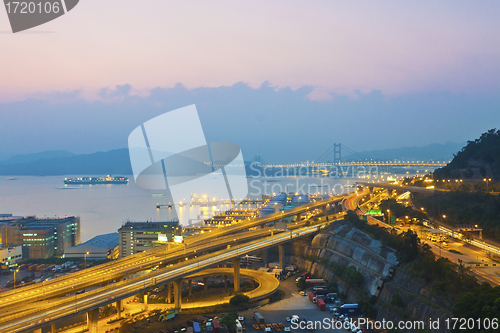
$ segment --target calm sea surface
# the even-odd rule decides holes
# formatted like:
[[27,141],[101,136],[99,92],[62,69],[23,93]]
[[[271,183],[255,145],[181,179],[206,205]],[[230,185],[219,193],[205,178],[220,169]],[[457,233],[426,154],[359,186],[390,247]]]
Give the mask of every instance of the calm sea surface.
[[[131,175],[129,185],[81,185],[74,189],[64,189],[64,176],[38,177],[17,177],[13,180],[3,176],[0,180],[0,213],[8,213],[18,216],[35,215],[39,217],[46,217],[73,215],[81,217],[82,242],[100,234],[115,232],[128,220],[133,221],[168,221],[177,218],[175,210],[164,207],[156,210],[156,203],[169,204],[168,196],[152,196],[161,192],[139,188],[135,183]],[[349,192],[352,188],[344,188],[342,184],[353,184],[354,179],[306,178],[271,178],[249,179],[249,198],[261,198],[261,194],[270,194],[282,191],[307,193],[328,193],[334,189],[336,193]],[[187,208],[179,209],[181,214],[189,214],[189,219],[197,220],[209,217],[209,212],[224,211],[232,207],[228,204]],[[241,205],[242,208],[256,207],[254,205]]]

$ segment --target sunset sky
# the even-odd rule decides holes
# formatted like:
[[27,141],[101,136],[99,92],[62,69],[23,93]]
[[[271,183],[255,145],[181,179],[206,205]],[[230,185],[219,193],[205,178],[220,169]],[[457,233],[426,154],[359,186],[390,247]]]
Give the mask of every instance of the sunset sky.
[[[355,150],[378,149],[473,139],[482,132],[499,125],[500,117],[500,3],[496,1],[402,1],[254,0],[250,1],[82,0],[72,11],[53,21],[22,33],[12,34],[5,9],[0,10],[0,138],[0,151],[8,155],[54,149],[65,149],[78,153],[126,147],[126,138],[131,129],[155,115],[195,102],[202,118],[207,136],[226,141],[239,141],[240,146],[248,146],[252,154],[260,153],[270,158],[274,153],[268,146],[269,141],[282,142],[276,130],[289,134],[306,125],[296,144],[300,144],[315,126],[331,135],[312,152],[319,155],[334,142],[343,141]],[[72,137],[61,142],[58,135],[67,135],[72,122],[88,116],[117,121],[116,130],[97,122],[90,131],[94,134],[83,144],[82,139],[90,129],[72,128]],[[258,129],[238,131],[229,130],[226,138],[211,115],[223,118],[230,127],[245,123],[246,118],[264,116],[263,121],[250,120]],[[348,129],[365,124],[375,126],[382,133],[375,137]],[[398,120],[419,124],[420,128],[407,129],[397,124]],[[320,124],[303,119],[308,113],[324,119]],[[295,159],[291,149],[278,157],[284,159]],[[156,87],[165,93],[155,99],[153,91]],[[55,137],[42,135],[48,129]],[[118,85],[128,87],[115,93]]]

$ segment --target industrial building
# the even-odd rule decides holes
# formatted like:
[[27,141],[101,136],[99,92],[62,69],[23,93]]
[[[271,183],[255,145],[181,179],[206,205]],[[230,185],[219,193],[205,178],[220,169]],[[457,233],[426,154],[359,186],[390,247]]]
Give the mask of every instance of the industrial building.
[[0,218],[0,228],[1,242],[4,247],[22,246],[22,254],[23,258],[36,259],[43,259],[55,256],[61,256],[66,248],[76,245],[80,243],[80,218],[72,216],[68,217],[38,218],[35,216],[22,217],[8,216],[8,214],[3,214]]
[[295,195],[292,197],[291,204],[292,207],[298,207],[302,205],[310,203],[310,200],[309,195],[302,194],[304,195]]
[[11,265],[17,263],[17,262],[22,260],[22,246],[16,246],[14,247],[6,247],[4,248],[0,247],[0,264],[5,265]]
[[99,235],[81,244],[75,246],[69,247],[64,251],[64,258],[76,258],[99,259],[117,259],[119,256],[119,233],[110,233],[108,234]]
[[143,252],[152,249],[154,243],[159,241],[159,237],[165,237],[164,241],[171,242],[174,240],[174,236],[178,236],[182,235],[182,229],[179,225],[178,221],[174,222],[127,222],[118,230],[119,236],[119,257],[122,258],[137,253]]

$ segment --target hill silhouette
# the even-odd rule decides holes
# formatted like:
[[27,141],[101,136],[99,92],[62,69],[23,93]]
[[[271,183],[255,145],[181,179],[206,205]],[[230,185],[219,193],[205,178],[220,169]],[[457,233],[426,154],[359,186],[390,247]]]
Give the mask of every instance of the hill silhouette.
[[445,179],[449,178],[454,179],[474,179],[491,178],[494,180],[500,178],[500,130],[492,129],[484,133],[479,138],[473,141],[468,141],[466,146],[461,149],[454,157],[452,161],[446,166],[434,171],[434,179]]

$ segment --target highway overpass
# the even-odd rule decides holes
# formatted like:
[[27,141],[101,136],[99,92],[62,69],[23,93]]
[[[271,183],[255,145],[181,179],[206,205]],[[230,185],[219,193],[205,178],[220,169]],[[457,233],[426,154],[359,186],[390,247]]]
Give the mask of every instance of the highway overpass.
[[373,188],[380,188],[398,190],[421,193],[432,194],[435,192],[446,192],[446,190],[442,189],[428,188],[412,186],[407,186],[395,184],[387,183],[380,183],[360,182],[356,182],[356,185],[359,185],[364,187]]
[[[273,214],[262,218],[247,221],[209,233],[202,234],[189,238],[184,249],[174,249],[171,254],[165,247],[155,249],[74,274],[44,284],[27,287],[0,295],[0,332],[32,331],[38,327],[62,318],[84,312],[89,312],[89,323],[96,323],[96,309],[103,306],[151,289],[157,286],[172,282],[177,290],[182,278],[228,260],[234,260],[235,268],[239,270],[239,256],[278,245],[280,249],[280,257],[282,257],[282,249],[279,245],[298,237],[312,234],[318,230],[318,226],[302,227],[303,223],[297,223],[298,229],[279,233],[262,239],[263,235],[272,232],[267,230],[240,233],[233,236],[229,234],[246,230],[251,227],[265,224],[287,216],[299,215],[317,208],[325,209],[332,204],[337,206],[344,198],[340,196],[311,203],[305,207],[299,207],[285,212]],[[182,262],[165,267],[144,276],[130,279],[120,280],[134,272],[159,265],[164,265],[173,260],[178,260]],[[103,287],[93,292],[78,295],[56,298],[66,294],[73,293],[84,286],[99,285]],[[213,242],[216,239],[224,239],[222,243],[229,248],[203,256]],[[240,245],[235,245],[253,237],[261,239]],[[180,298],[175,297],[174,304],[180,308]],[[234,288],[240,287],[238,282]],[[175,295],[180,295],[178,289]]]

